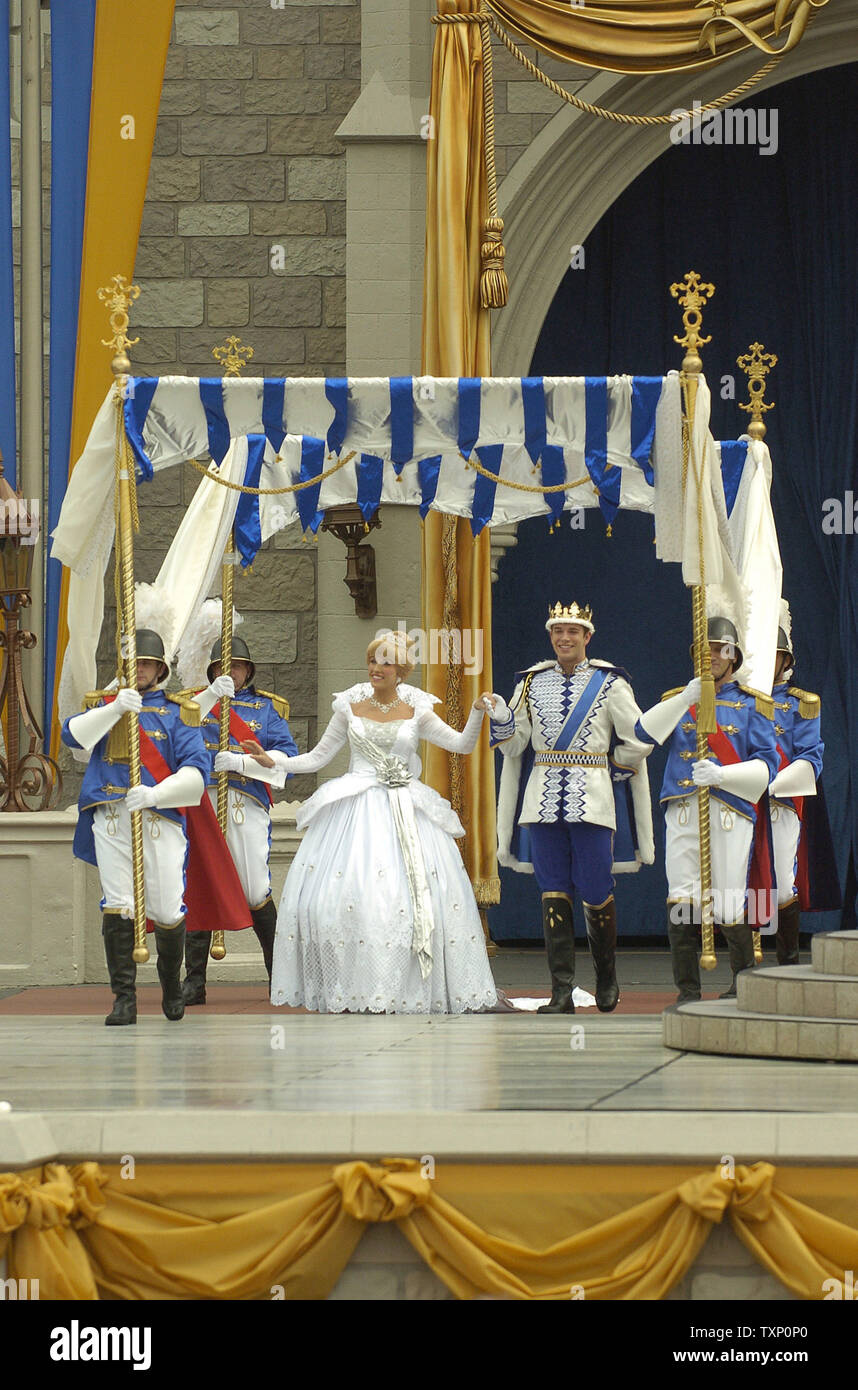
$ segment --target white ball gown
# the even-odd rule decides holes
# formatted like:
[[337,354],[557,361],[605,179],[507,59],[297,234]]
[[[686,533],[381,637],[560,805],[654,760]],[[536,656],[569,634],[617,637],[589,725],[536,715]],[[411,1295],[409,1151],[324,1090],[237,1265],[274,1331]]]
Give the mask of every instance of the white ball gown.
[[305,833],[281,894],[274,949],[271,1000],[276,1005],[302,1005],[314,1012],[458,1013],[488,1009],[498,1002],[474,895],[454,838],[465,833],[449,803],[419,780],[421,765],[416,749],[421,738],[463,755],[473,750],[480,733],[483,713],[472,710],[464,730],[458,734],[431,711],[437,698],[408,685],[399,685],[399,697],[414,711],[408,718],[384,723],[354,716],[351,706],[374,694],[370,683],[361,683],[334,697],[332,721],[312,752],[292,758],[274,754],[278,769],[294,773],[314,771],[328,763],[347,741],[351,755],[348,773],[325,784],[301,806],[296,823]]

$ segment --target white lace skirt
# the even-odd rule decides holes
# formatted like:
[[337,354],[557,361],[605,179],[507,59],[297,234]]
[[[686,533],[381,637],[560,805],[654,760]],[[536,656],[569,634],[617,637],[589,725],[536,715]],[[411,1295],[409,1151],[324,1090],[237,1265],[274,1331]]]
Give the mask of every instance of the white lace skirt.
[[310,822],[287,878],[280,903],[274,951],[271,1000],[275,1005],[302,1005],[314,1012],[457,1013],[491,1008],[497,1000],[478,911],[461,856],[453,838],[417,808],[414,812],[433,905],[432,969],[425,981],[411,947],[412,913],[408,884],[386,790],[375,786],[322,807]]

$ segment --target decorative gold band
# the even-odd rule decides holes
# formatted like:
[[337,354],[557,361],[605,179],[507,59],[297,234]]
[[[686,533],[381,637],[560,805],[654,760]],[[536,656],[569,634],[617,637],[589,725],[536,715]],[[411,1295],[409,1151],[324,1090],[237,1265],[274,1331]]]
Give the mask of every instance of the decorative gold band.
[[535,753],[534,762],[542,765],[566,767],[578,767],[602,769],[608,769],[608,753],[602,753],[578,752],[574,751],[564,752],[545,751]]

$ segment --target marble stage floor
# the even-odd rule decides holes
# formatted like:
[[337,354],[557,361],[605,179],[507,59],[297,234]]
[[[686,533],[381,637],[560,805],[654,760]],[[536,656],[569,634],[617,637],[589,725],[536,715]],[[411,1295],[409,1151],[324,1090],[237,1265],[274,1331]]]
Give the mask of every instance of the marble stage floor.
[[53,1016],[10,1012],[0,1011],[0,1169],[60,1158],[119,1158],[304,1159],[433,1155],[464,1160],[602,1162],[716,1162],[729,1153],[739,1162],[850,1163],[858,1152],[858,1089],[855,1068],[847,1064],[736,1059],[681,1053],[663,1047],[658,1015],[539,1017],[527,1013],[455,1017],[383,1016],[320,1016],[272,1010],[244,1015],[192,1009],[180,1025],[147,1015],[133,1028],[105,1029],[100,1014]]

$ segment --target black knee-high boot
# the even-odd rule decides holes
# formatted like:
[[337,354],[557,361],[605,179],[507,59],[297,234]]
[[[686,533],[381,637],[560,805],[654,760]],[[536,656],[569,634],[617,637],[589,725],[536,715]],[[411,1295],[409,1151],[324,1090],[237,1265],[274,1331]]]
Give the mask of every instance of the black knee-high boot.
[[277,912],[271,897],[260,907],[251,910],[254,931],[261,947],[269,984],[271,983],[274,941],[276,932]]
[[166,927],[155,923],[154,929],[157,951],[157,969],[162,991],[162,1012],[169,1021],[179,1021],[184,1017],[185,1006],[180,975],[186,935],[184,920],[173,927]]
[[677,1004],[701,1000],[701,983],[699,961],[699,944],[698,929],[693,919],[691,902],[668,902],[668,932],[674,981],[678,991]]
[[104,912],[102,922],[102,932],[111,988],[115,997],[112,1011],[105,1019],[106,1026],[121,1026],[135,1024],[137,1019],[136,1000],[136,963],[133,958],[134,936],[134,922],[118,913]]
[[566,894],[543,894],[542,902],[544,935],[552,984],[551,1002],[538,1008],[538,1013],[561,1013],[574,1014],[573,992],[575,980],[575,947],[572,902]]
[[583,903],[589,944],[596,971],[596,997],[597,1007],[600,1012],[610,1012],[615,1009],[619,1000],[619,990],[615,970],[615,962],[617,935],[616,908],[615,900],[612,896],[599,906]]
[[202,1005],[206,1004],[206,978],[207,964],[211,943],[211,932],[186,932],[184,952],[186,975],[182,985],[182,995],[187,1006]]
[[728,943],[730,965],[732,973],[731,986],[718,997],[725,999],[737,997],[737,976],[740,971],[754,967],[755,962],[753,944],[753,934],[751,926],[745,921],[722,925],[721,930]]
[[796,965],[800,964],[799,955],[800,906],[797,897],[789,903],[777,908],[777,930],[775,940],[778,965]]

